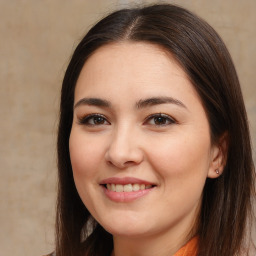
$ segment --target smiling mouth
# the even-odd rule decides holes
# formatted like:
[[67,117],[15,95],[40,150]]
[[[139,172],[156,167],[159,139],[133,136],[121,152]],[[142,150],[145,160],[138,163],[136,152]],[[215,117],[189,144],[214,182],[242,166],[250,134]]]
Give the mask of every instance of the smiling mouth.
[[124,184],[126,185],[109,183],[107,184],[103,184],[103,185],[107,190],[115,192],[132,192],[144,190],[153,188],[156,185],[144,184]]

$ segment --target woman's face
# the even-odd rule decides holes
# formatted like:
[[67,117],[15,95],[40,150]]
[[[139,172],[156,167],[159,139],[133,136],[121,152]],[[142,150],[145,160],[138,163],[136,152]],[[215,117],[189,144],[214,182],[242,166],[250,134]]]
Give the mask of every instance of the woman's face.
[[165,234],[170,237],[175,233],[175,237],[187,235],[195,223],[200,207],[203,188],[207,177],[215,177],[218,148],[211,144],[209,125],[205,112],[199,97],[185,73],[172,56],[157,46],[145,43],[130,43],[126,42],[108,45],[100,48],[87,60],[82,70],[76,85],[74,103],[74,116],[69,145],[74,178],[78,192],[84,204],[97,221],[108,231],[115,236],[138,237]]

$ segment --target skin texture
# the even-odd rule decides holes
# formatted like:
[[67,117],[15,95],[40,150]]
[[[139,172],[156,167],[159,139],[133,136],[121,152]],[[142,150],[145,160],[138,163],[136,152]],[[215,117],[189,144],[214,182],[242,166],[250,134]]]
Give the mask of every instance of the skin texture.
[[[222,171],[221,153],[218,146],[211,143],[209,126],[207,118],[199,97],[185,73],[172,56],[157,46],[145,43],[122,42],[101,47],[87,60],[78,79],[75,91],[74,119],[70,136],[70,154],[74,178],[79,195],[87,208],[93,216],[114,238],[114,256],[142,255],[173,255],[191,236],[191,231],[195,225],[200,207],[203,188],[207,177],[214,178],[219,177],[215,170]],[[111,200],[106,196],[100,183],[104,179],[112,177],[132,177],[144,180],[156,186],[145,195],[132,201],[126,202],[116,202]],[[175,101],[163,103],[140,104],[144,99],[170,97]],[[107,101],[109,106],[100,106],[81,100],[85,98],[95,98]],[[94,118],[84,118],[92,114],[100,114],[101,118],[96,123]],[[166,115],[157,119],[153,118],[158,114]]]

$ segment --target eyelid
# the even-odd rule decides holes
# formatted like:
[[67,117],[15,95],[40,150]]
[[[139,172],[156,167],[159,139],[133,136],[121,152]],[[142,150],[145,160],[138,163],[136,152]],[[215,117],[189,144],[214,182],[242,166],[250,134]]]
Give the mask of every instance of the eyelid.
[[108,118],[102,114],[96,113],[92,113],[81,117],[78,117],[78,124],[90,126],[95,126],[106,125],[104,124],[91,124],[87,123],[90,119],[91,118],[98,117],[102,117],[108,124],[109,126],[110,122],[106,119]]
[[159,125],[155,124],[155,126],[162,127],[160,126],[165,126],[177,123],[176,119],[167,114],[161,113],[154,113],[156,114],[152,114],[146,117],[143,123],[144,124],[145,124],[151,120],[152,118],[161,117],[162,117],[170,121],[170,123],[168,124]]

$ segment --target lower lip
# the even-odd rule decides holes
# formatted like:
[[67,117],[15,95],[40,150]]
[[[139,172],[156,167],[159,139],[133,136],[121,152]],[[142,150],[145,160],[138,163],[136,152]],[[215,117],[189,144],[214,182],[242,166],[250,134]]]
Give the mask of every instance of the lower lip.
[[154,187],[147,189],[135,191],[129,192],[115,192],[107,189],[106,187],[102,186],[104,192],[107,197],[111,200],[115,202],[130,202],[142,197],[146,195],[151,192]]

